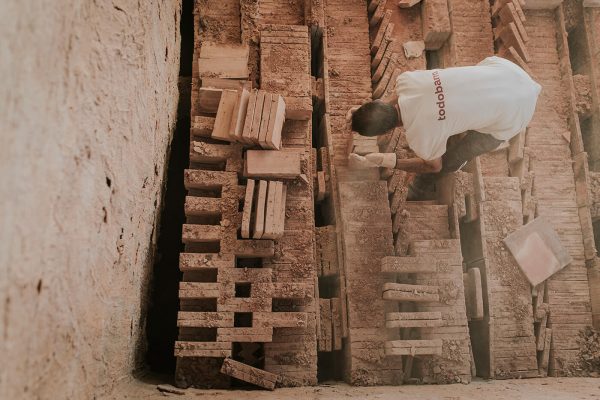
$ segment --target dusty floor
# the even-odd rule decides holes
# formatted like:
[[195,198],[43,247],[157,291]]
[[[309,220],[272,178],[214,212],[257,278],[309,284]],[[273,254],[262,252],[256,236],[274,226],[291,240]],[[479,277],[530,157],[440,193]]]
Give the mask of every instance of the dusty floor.
[[232,400],[242,398],[246,400],[292,399],[305,400],[325,399],[329,400],[348,399],[366,399],[395,400],[401,398],[424,400],[480,400],[484,395],[486,400],[510,399],[515,400],[561,400],[600,399],[600,378],[541,378],[539,379],[495,381],[475,381],[468,385],[446,385],[383,387],[353,387],[345,384],[323,385],[315,387],[277,389],[273,392],[257,391],[236,391],[187,389],[185,395],[163,394],[156,389],[156,384],[138,381],[124,385],[125,390],[115,395],[111,399],[161,399],[165,397],[172,397],[183,400],[191,399]]

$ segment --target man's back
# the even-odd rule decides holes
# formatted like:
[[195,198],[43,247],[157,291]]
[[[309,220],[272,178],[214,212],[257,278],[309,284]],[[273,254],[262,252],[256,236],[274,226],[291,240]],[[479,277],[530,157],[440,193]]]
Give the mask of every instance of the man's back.
[[440,70],[418,71],[404,73],[399,76],[396,83],[396,92],[408,143],[419,157],[430,160],[440,157],[446,150],[447,137],[470,130],[490,134],[500,140],[508,140],[528,125],[533,115],[541,86],[534,81],[519,67],[507,60],[496,57],[489,57],[476,66],[452,68]]

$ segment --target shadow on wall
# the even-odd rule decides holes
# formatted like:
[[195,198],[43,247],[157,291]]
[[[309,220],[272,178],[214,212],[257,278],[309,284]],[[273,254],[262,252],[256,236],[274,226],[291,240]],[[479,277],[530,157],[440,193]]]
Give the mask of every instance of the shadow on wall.
[[193,29],[193,0],[183,0],[180,24],[181,40],[181,48],[179,82],[180,97],[179,98],[177,122],[170,150],[164,195],[164,206],[161,212],[156,255],[149,296],[145,297],[150,301],[146,325],[146,333],[147,347],[141,347],[147,353],[141,356],[151,371],[163,374],[174,374],[175,368],[174,345],[178,332],[176,324],[179,305],[178,296],[178,287],[181,276],[178,266],[179,253],[184,249],[181,241],[182,225],[185,221],[184,206],[186,192],[183,181],[184,170],[189,165],[189,147],[191,82],[194,34]]

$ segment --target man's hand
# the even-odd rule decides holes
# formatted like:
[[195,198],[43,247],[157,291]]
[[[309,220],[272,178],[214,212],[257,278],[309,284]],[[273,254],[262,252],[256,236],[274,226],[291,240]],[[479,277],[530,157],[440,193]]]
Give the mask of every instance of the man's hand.
[[379,167],[389,168],[393,168],[396,166],[396,162],[397,158],[395,153],[370,153],[365,156],[367,160],[368,160]]
[[354,153],[350,153],[348,159],[348,166],[352,169],[362,169],[377,168],[377,165],[374,164],[365,157]]
[[365,156],[361,156],[352,152],[349,156],[349,167],[356,169],[362,169],[383,167],[388,168],[394,168],[396,163],[396,155],[393,153],[370,153]]

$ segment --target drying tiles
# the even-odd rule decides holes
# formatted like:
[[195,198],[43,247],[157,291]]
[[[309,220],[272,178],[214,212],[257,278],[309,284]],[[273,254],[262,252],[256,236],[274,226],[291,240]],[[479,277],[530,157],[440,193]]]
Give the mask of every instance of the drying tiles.
[[281,134],[286,116],[286,106],[283,96],[261,90],[248,90],[245,86],[236,90],[230,89],[222,89],[214,127],[211,137],[215,139],[231,142],[237,142],[252,146],[256,145],[266,149],[281,149]]
[[249,179],[246,186],[241,231],[242,238],[265,239],[277,239],[283,236],[284,230],[286,195],[287,189],[284,183],[279,181],[254,180]]

